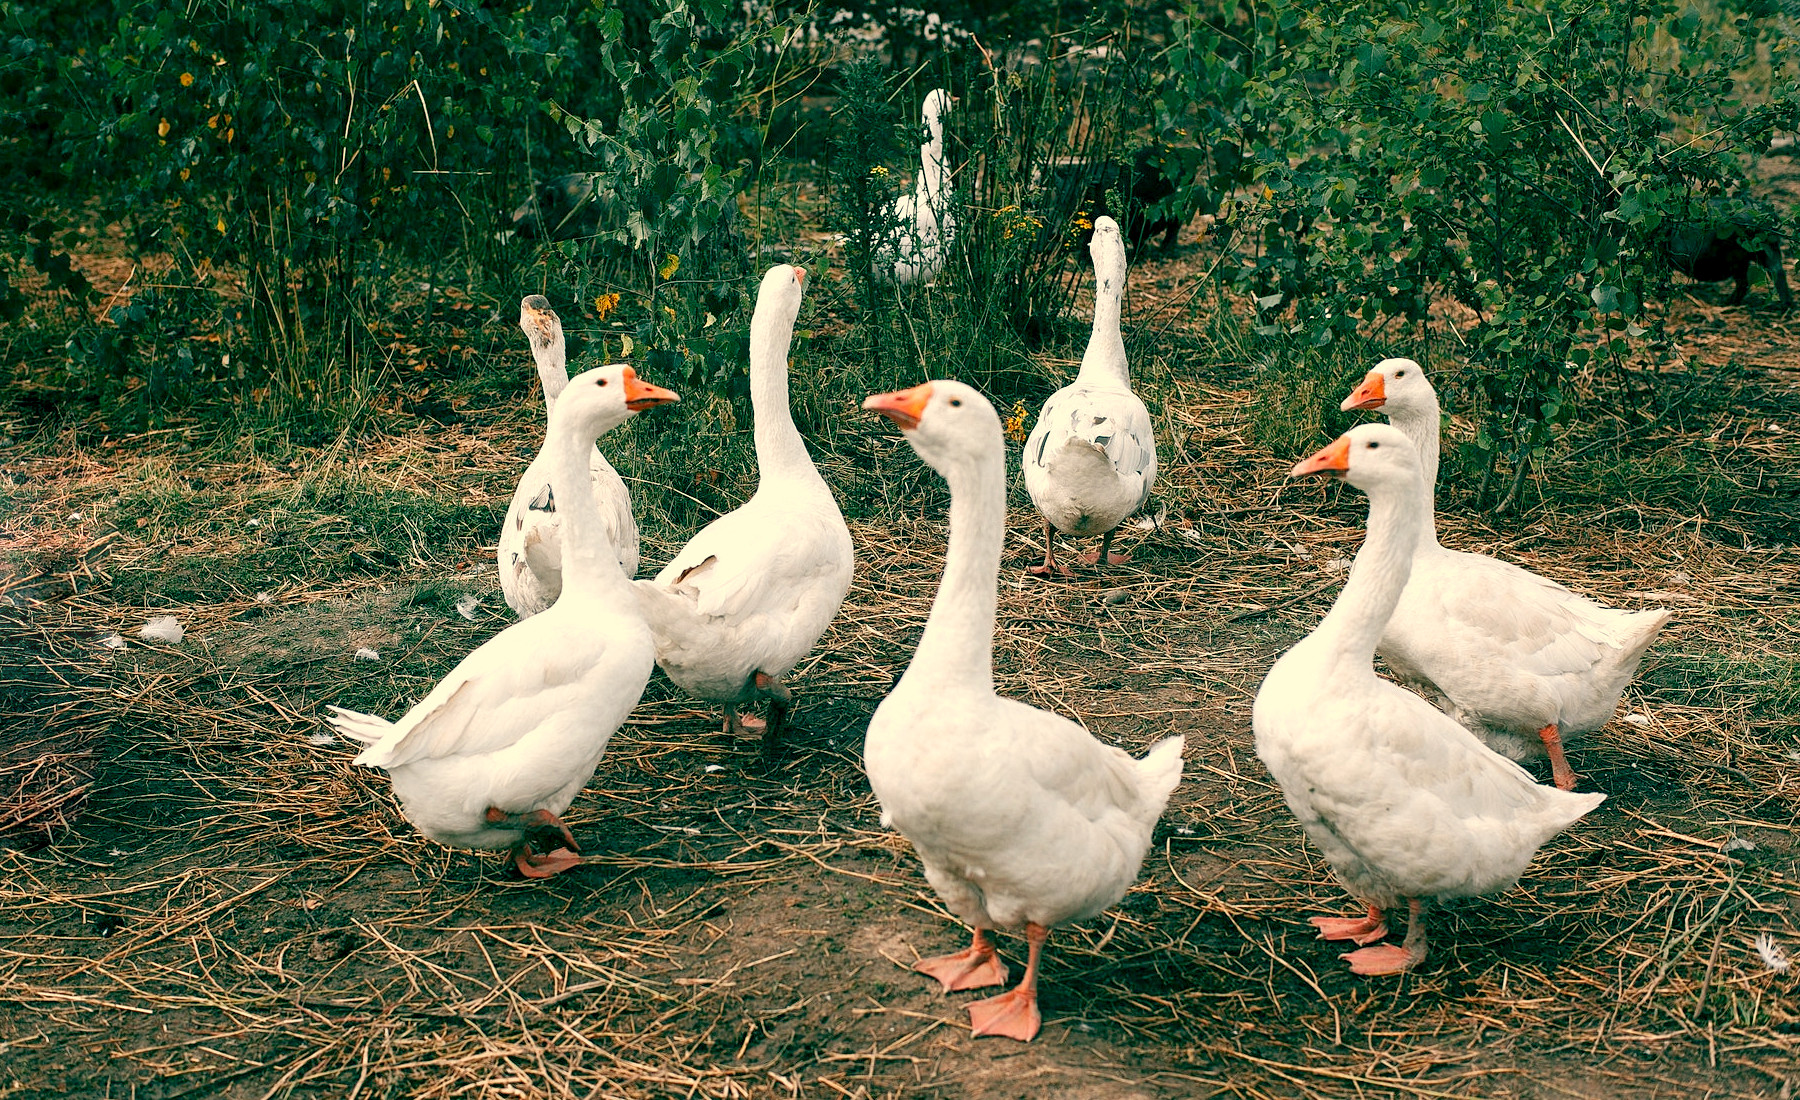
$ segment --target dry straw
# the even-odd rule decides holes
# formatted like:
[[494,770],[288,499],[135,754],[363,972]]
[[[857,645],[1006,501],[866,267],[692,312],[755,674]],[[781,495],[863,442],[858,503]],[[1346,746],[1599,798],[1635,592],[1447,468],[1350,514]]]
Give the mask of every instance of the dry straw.
[[[1239,1098],[1777,1096],[1800,1071],[1793,974],[1768,967],[1752,941],[1800,945],[1793,778],[1796,720],[1719,678],[1767,668],[1795,651],[1795,555],[1697,535],[1692,517],[1634,503],[1630,520],[1544,513],[1503,531],[1447,514],[1445,542],[1484,547],[1623,603],[1672,605],[1679,614],[1613,723],[1572,761],[1606,806],[1546,850],[1516,890],[1447,911],[1429,964],[1401,980],[1355,980],[1301,918],[1350,906],[1305,842],[1250,748],[1249,705],[1264,668],[1322,612],[1360,538],[1360,502],[1340,490],[1288,484],[1243,433],[1250,382],[1184,381],[1164,393],[1167,525],[1132,537],[1137,561],[1104,582],[1028,583],[1018,567],[1038,554],[1030,516],[1015,514],[1002,584],[996,667],[1002,692],[1079,717],[1103,737],[1138,751],[1172,731],[1188,735],[1187,771],[1135,890],[1091,925],[1060,933],[1044,979],[1045,1034],[1031,1047],[969,1039],[960,1005],[905,968],[963,935],[935,901],[906,845],[882,826],[858,764],[862,728],[921,630],[944,546],[941,496],[856,527],[859,573],[845,614],[796,677],[800,726],[784,754],[767,763],[658,680],[570,815],[589,865],[543,885],[512,880],[496,859],[425,842],[397,815],[383,777],[350,767],[347,746],[313,743],[323,703],[349,700],[395,714],[501,621],[492,598],[475,624],[407,597],[418,582],[492,586],[454,569],[479,549],[420,544],[417,558],[323,582],[267,580],[268,602],[234,590],[175,606],[120,606],[96,583],[7,623],[5,690],[36,693],[10,728],[42,731],[34,766],[85,776],[102,737],[105,759],[80,816],[50,794],[6,820],[53,832],[0,855],[0,1096],[447,1098],[1035,1096]],[[504,500],[515,451],[444,431],[375,441],[366,477]],[[39,494],[8,534],[14,544],[127,477],[124,465],[59,458],[28,469]],[[116,586],[231,547],[217,527],[166,546],[126,538],[100,565]],[[189,631],[180,647],[99,648],[100,633],[139,623],[147,610],[178,615]],[[879,428],[853,438],[860,461],[896,471],[914,460]],[[1796,452],[1757,443],[1741,461],[1795,477]],[[307,473],[221,466],[206,477],[290,484]],[[392,638],[379,663],[351,661],[353,635],[378,628]],[[1770,382],[1771,401],[1794,411],[1792,380]],[[670,550],[671,532],[650,531],[646,560]]]

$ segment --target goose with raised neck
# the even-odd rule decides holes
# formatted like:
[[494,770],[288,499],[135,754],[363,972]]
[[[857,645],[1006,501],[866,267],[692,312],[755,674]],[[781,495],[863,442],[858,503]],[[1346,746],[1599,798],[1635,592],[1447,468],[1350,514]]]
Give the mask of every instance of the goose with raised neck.
[[1090,249],[1094,264],[1095,298],[1092,331],[1076,380],[1054,393],[1044,404],[1020,457],[1026,488],[1043,518],[1044,561],[1027,569],[1033,576],[1072,575],[1073,570],[1055,560],[1056,535],[1103,536],[1100,549],[1084,557],[1100,567],[1128,564],[1131,555],[1111,550],[1117,528],[1147,502],[1157,471],[1155,426],[1142,400],[1131,390],[1129,367],[1121,327],[1121,313],[1127,270],[1124,242],[1116,221],[1103,215],[1096,219]]
[[874,264],[877,275],[902,286],[934,280],[942,271],[955,230],[955,218],[951,209],[944,153],[943,116],[951,111],[954,101],[946,90],[939,88],[927,93],[920,113],[926,136],[920,147],[920,166],[911,192],[897,196],[883,214],[887,238],[878,249]]
[[973,929],[968,949],[918,962],[913,968],[937,979],[946,992],[1005,984],[1009,973],[984,934],[991,929],[1023,929],[1028,945],[1027,969],[1016,988],[968,1006],[973,1034],[1030,1040],[1042,1026],[1036,996],[1041,951],[1052,928],[1093,917],[1118,900],[1135,880],[1156,822],[1180,778],[1182,737],[1167,737],[1140,760],[1099,741],[1074,721],[994,694],[992,655],[999,565],[1005,533],[1005,452],[1000,422],[990,403],[973,388],[953,381],[932,381],[905,391],[871,396],[863,407],[893,419],[920,457],[945,477],[951,492],[950,531],[943,577],[912,661],[869,723],[863,761],[884,820],[910,840],[943,904]]
[[[1527,773],[1419,697],[1378,677],[1372,668],[1376,645],[1409,584],[1414,553],[1424,527],[1419,458],[1405,435],[1387,424],[1360,426],[1294,467],[1290,475],[1335,474],[1369,497],[1368,535],[1342,592],[1319,627],[1280,657],[1260,684],[1252,713],[1256,749],[1306,833],[1366,911],[1364,917],[1312,917],[1321,938],[1358,944],[1346,957],[1353,972],[1366,975],[1396,974],[1421,964],[1428,950],[1425,905],[1436,900],[1493,893],[1511,887],[1542,845],[1602,802],[1604,794],[1575,794],[1536,784]],[[1411,920],[1403,944],[1371,946],[1387,935],[1383,912],[1406,901]]]
[[[557,483],[549,476],[547,440],[518,481],[508,507],[497,543],[497,569],[505,601],[523,619],[555,603],[563,584],[561,557],[563,542],[558,485],[576,485],[580,482]],[[628,577],[636,573],[639,562],[639,537],[627,486],[597,447],[588,458],[587,480],[597,498],[607,541],[615,547],[620,566]],[[530,342],[544,396],[547,415],[553,415],[557,399],[569,383],[565,339],[560,319],[543,295],[531,295],[521,299],[519,324]]]
[[[760,284],[750,335],[750,380],[758,486],[747,503],[707,525],[651,580],[638,582],[637,593],[657,641],[657,661],[674,683],[691,696],[723,706],[725,732],[734,735],[761,728],[765,751],[773,748],[793,701],[784,679],[824,634],[848,591],[855,561],[849,533],[833,494],[812,461],[790,411],[787,357],[804,288],[805,269],[784,264],[769,269]],[[768,721],[741,713],[741,705],[760,699],[768,701]]]
[[560,816],[592,776],[611,736],[638,701],[654,664],[654,645],[609,538],[609,526],[588,483],[588,458],[598,437],[642,409],[677,399],[675,394],[639,380],[630,366],[614,365],[586,372],[569,382],[548,421],[543,459],[551,484],[574,486],[562,495],[563,575],[562,596],[545,611],[513,624],[472,652],[397,722],[332,706],[330,722],[345,738],[367,746],[353,762],[388,772],[404,813],[422,833],[442,843],[484,849],[510,849],[512,864],[527,877],[545,877],[579,864],[578,846]]
[[1607,607],[1516,565],[1484,555],[1447,549],[1439,542],[1435,517],[1435,484],[1440,444],[1441,416],[1438,397],[1424,370],[1412,359],[1390,358],[1376,364],[1340,407],[1381,411],[1418,449],[1423,472],[1418,494],[1424,514],[1423,534],[1414,554],[1412,578],[1383,634],[1378,652],[1401,678],[1418,686],[1498,751],[1516,760],[1547,754],[1556,786],[1572,790],[1577,778],[1567,762],[1564,746],[1607,724],[1648,649],[1671,615],[1665,610],[1626,611]]

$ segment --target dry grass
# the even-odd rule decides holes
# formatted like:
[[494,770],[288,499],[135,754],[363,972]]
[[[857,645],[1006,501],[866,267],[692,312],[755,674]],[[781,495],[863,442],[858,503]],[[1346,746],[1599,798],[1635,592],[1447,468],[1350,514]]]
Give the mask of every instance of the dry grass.
[[[1348,907],[1251,752],[1248,706],[1272,657],[1317,621],[1360,538],[1360,497],[1281,481],[1283,462],[1247,441],[1248,379],[1192,380],[1163,390],[1168,525],[1130,538],[1138,561],[1108,581],[1028,582],[1017,568],[1039,552],[1030,515],[1014,514],[996,654],[1002,691],[1074,716],[1134,752],[1175,731],[1187,735],[1187,768],[1138,885],[1110,914],[1052,938],[1045,977],[1046,1031],[1032,1046],[969,1039],[959,1005],[905,966],[963,935],[929,892],[905,843],[882,826],[858,764],[862,729],[921,630],[944,546],[941,492],[891,433],[850,427],[822,464],[839,485],[892,480],[920,502],[856,524],[859,571],[845,614],[797,677],[800,727],[784,756],[766,763],[658,680],[570,815],[589,865],[545,884],[517,882],[490,858],[425,842],[397,815],[382,776],[350,767],[347,746],[315,742],[327,701],[396,712],[505,619],[476,541],[361,531],[343,515],[306,512],[307,490],[354,479],[362,492],[503,500],[534,423],[528,415],[323,448],[306,464],[183,458],[167,438],[50,448],[8,465],[27,498],[2,529],[18,577],[86,579],[5,628],[10,728],[77,738],[75,775],[101,764],[75,825],[54,820],[54,841],[0,852],[0,1096],[363,1097],[1552,1097],[1783,1096],[1800,1069],[1794,973],[1770,970],[1751,944],[1761,932],[1800,952],[1794,765],[1800,555],[1755,536],[1792,501],[1751,497],[1717,525],[1644,500],[1493,527],[1447,514],[1445,541],[1488,548],[1616,602],[1678,610],[1620,714],[1572,763],[1609,802],[1545,851],[1516,890],[1441,913],[1428,966],[1400,980],[1356,980],[1301,918]],[[1730,473],[1791,485],[1800,468],[1794,444],[1728,416]],[[1800,408],[1795,376],[1774,364],[1754,382],[1760,409]],[[139,644],[133,632],[149,613],[179,614],[190,633],[179,647]],[[1663,433],[1632,458],[1653,462],[1692,446],[1714,423]],[[120,499],[146,520],[85,560]],[[215,495],[199,514],[172,504],[193,477]],[[682,532],[646,530],[645,561],[661,560]],[[443,595],[483,593],[476,621],[465,621]],[[94,644],[109,629],[133,639],[122,653]],[[1795,363],[1792,322],[1777,329]]]

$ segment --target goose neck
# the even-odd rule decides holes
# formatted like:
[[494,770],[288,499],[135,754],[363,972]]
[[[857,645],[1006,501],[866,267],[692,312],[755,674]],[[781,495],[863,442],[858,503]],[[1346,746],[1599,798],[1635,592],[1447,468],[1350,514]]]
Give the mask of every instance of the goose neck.
[[792,417],[788,381],[788,369],[785,351],[791,339],[792,324],[790,320],[784,333],[761,333],[762,339],[752,346],[750,377],[755,449],[761,483],[766,483],[770,478],[820,480]]
[[1088,382],[1113,380],[1129,388],[1129,370],[1121,328],[1122,278],[1097,276],[1093,326],[1077,380]]
[[1389,417],[1390,423],[1408,437],[1418,453],[1422,473],[1420,489],[1424,519],[1420,542],[1420,548],[1438,545],[1435,515],[1435,483],[1440,457],[1441,413],[1434,397],[1425,409],[1409,409]]
[[616,546],[602,519],[589,465],[595,446],[595,435],[553,421],[547,436],[544,455],[561,531],[562,590],[564,597],[598,597],[610,605],[636,600],[619,564]]
[[1333,647],[1340,655],[1353,659],[1354,667],[1370,667],[1378,641],[1393,614],[1411,573],[1413,556],[1422,529],[1421,494],[1398,486],[1371,491],[1366,540],[1357,554],[1345,586],[1313,637]]
[[921,170],[919,180],[919,188],[935,211],[942,200],[944,177],[943,141],[940,123],[934,118],[928,122],[931,136],[921,147]]
[[554,410],[556,400],[568,385],[569,377],[566,362],[566,345],[559,339],[548,346],[539,348],[533,340],[533,351],[545,401],[547,415]]
[[942,468],[951,492],[948,545],[943,576],[915,655],[903,678],[937,687],[952,683],[989,694],[993,693],[992,652],[997,596],[997,580],[1005,533],[1004,447],[997,438],[991,453]]

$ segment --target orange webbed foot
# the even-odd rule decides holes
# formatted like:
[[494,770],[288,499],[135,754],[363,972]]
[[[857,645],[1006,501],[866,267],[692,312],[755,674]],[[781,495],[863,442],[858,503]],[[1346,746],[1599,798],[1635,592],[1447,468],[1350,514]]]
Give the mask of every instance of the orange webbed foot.
[[966,1005],[970,1017],[974,1037],[999,1036],[1026,1042],[1031,1041],[1040,1030],[1041,1020],[1034,991],[1018,988],[996,996]]
[[580,865],[582,861],[578,855],[566,848],[559,848],[544,854],[534,853],[529,846],[522,845],[513,850],[513,863],[524,877],[536,879],[548,878]]
[[983,943],[951,954],[919,960],[913,967],[915,971],[929,975],[940,981],[944,992],[981,988],[1005,984],[1009,975],[1007,967],[990,945]]
[[1386,944],[1375,946],[1365,947],[1341,956],[1349,962],[1352,973],[1365,976],[1376,976],[1400,974],[1416,966],[1423,958],[1423,952],[1416,952],[1400,946]]
[[1310,923],[1317,928],[1321,939],[1332,941],[1349,941],[1361,946],[1374,943],[1385,937],[1389,931],[1377,912],[1368,917],[1360,918],[1346,918],[1319,916],[1310,918]]
[[767,721],[758,716],[742,714],[733,705],[726,708],[725,733],[734,737],[751,735],[760,736],[766,730]]

